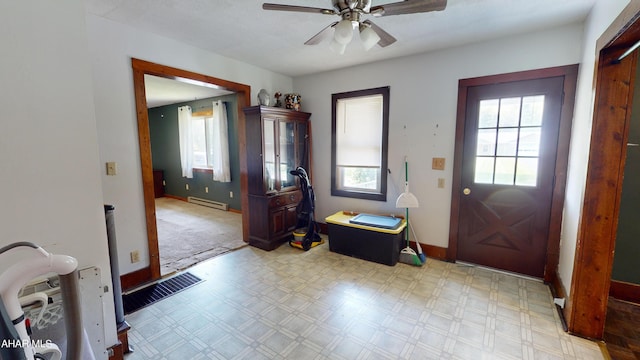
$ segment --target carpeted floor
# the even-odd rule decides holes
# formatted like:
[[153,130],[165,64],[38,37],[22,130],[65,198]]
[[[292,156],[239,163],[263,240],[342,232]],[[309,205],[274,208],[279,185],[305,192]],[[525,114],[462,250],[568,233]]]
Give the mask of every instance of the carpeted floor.
[[242,239],[242,222],[240,214],[210,208],[167,197],[156,198],[156,214],[161,270],[163,276],[186,268],[202,261],[247,245]]

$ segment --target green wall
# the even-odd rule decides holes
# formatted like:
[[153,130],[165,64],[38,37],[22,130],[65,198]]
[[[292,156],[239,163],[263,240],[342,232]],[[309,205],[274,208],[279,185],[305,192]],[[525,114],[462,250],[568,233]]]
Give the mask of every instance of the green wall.
[[[236,94],[169,105],[152,108],[148,110],[149,119],[153,168],[157,170],[164,170],[165,188],[165,194],[183,198],[193,196],[230,204],[230,208],[241,211],[240,190],[240,173],[238,149],[238,135],[237,128],[238,124],[237,103]],[[192,179],[183,178],[180,163],[178,132],[178,107],[186,105],[191,106],[193,112],[211,108],[213,100],[221,100],[225,102],[228,116],[228,123],[231,179],[231,183],[214,182],[210,173],[195,172]],[[205,187],[209,187],[209,192],[205,193]],[[185,184],[190,185],[187,191]],[[230,192],[233,192],[233,198],[230,197]]]
[[[627,146],[627,154],[624,172],[622,195],[616,240],[613,270],[611,279],[631,283],[640,284],[640,238],[640,146]],[[640,88],[636,86],[632,107],[632,112],[628,143],[633,144],[640,144]],[[640,74],[637,70],[635,83],[640,85]]]

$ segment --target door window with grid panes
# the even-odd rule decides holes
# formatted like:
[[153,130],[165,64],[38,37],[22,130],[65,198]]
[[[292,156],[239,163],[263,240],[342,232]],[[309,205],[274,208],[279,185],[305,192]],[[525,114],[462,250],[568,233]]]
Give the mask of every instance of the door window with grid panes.
[[527,186],[537,186],[537,180],[544,105],[545,95],[540,95],[490,99],[481,100],[479,107],[477,144],[474,183]]

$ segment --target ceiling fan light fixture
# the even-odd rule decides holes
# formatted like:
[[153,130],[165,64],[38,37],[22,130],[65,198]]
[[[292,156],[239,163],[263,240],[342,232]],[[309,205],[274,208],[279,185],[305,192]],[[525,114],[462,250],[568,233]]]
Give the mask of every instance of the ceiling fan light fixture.
[[408,14],[426,13],[445,10],[448,0],[395,0],[382,5],[372,6],[373,0],[332,0],[333,9],[326,9],[314,7],[267,3],[263,3],[263,9],[270,10],[310,13],[339,16],[342,20],[334,22],[305,42],[305,45],[316,45],[331,34],[333,29],[333,43],[331,47],[340,53],[344,52],[344,47],[352,41],[354,29],[359,28],[361,39],[366,50],[373,48],[376,44],[382,48],[394,43],[398,40],[365,17],[370,16],[377,17]]
[[343,55],[346,49],[347,45],[348,44],[342,44],[333,39],[330,44],[329,46],[331,50],[341,55]]
[[361,25],[360,30],[360,36],[364,49],[367,51],[374,47],[380,40],[380,36],[369,26]]
[[343,45],[347,45],[352,40],[353,36],[353,26],[351,20],[341,20],[335,27],[334,40],[339,43]]

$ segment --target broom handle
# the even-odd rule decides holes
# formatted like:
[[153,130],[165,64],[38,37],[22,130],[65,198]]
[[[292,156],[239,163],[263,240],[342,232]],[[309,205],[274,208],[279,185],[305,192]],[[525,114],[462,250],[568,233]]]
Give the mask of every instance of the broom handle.
[[[407,187],[408,181],[408,163],[407,156],[405,156],[405,191],[408,191]],[[409,212],[408,208],[405,208],[405,216],[407,224],[407,228],[409,225]],[[407,244],[408,248],[410,243],[409,240],[409,233],[408,229],[404,230],[406,231],[405,236]]]
[[407,227],[405,230],[405,236],[407,244],[407,246],[408,248],[410,244],[409,237],[409,212],[408,208],[405,208],[405,212]]
[[405,183],[409,182],[408,181],[408,161],[406,155],[405,157]]

